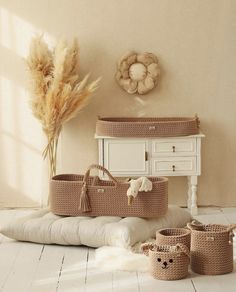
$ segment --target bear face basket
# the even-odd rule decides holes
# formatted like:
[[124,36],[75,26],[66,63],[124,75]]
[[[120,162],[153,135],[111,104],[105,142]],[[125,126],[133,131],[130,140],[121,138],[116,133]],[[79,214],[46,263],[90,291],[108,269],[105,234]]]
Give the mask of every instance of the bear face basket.
[[161,229],[156,232],[156,243],[159,245],[175,245],[179,243],[186,245],[190,250],[191,232],[189,229],[183,228],[164,228],[166,229]]
[[233,229],[236,228],[236,224],[232,225],[209,224],[207,225],[197,224],[193,222],[187,225],[190,230],[191,228],[191,269],[195,272],[200,274],[211,275],[216,275],[229,273],[233,271]]
[[141,245],[141,249],[144,254],[149,257],[149,266],[150,274],[155,278],[161,280],[176,280],[181,279],[186,277],[188,273],[189,258],[190,254],[188,247],[182,244],[177,244],[173,246],[165,245],[158,245],[155,243],[145,243]]
[[[168,178],[157,177],[149,178],[152,182],[152,190],[148,192],[139,192],[132,205],[128,205],[127,198],[127,191],[130,185],[129,182],[119,182],[113,177],[107,169],[99,165],[91,165],[86,172],[85,175],[77,175],[63,174],[54,176],[51,180],[50,185],[50,207],[52,212],[57,215],[76,216],[115,216],[126,217],[130,216],[145,217],[157,217],[165,215],[168,207]],[[90,176],[90,170],[94,168],[101,170],[108,176],[110,180],[102,180],[97,176]]]

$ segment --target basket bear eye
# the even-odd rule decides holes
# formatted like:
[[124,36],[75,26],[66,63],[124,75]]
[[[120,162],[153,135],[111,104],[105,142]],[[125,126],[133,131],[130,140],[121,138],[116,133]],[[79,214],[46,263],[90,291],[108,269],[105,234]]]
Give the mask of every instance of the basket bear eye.
[[173,263],[173,259],[170,259],[169,262],[172,263]]
[[161,262],[161,258],[156,259],[159,261],[157,262]]

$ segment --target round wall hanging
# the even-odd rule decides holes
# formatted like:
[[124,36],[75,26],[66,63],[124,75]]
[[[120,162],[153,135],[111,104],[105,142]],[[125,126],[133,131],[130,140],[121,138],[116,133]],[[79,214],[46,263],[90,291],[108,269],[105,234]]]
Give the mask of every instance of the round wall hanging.
[[151,90],[158,84],[158,80],[160,75],[160,69],[157,58],[154,54],[145,52],[144,54],[139,54],[133,51],[128,53],[120,59],[115,77],[119,85],[130,94],[146,94]]

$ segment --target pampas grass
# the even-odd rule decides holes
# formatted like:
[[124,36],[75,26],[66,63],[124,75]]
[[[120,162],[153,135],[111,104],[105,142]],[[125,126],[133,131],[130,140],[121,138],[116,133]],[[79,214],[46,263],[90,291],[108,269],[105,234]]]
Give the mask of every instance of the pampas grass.
[[64,41],[59,41],[54,50],[50,50],[41,36],[36,36],[31,42],[29,54],[26,60],[28,69],[30,74],[30,88],[31,98],[30,103],[33,115],[41,122],[43,131],[47,138],[47,145],[43,152],[44,158],[49,157],[50,177],[56,174],[56,167],[57,149],[58,141],[63,125],[77,115],[87,104],[91,95],[98,88],[99,79],[91,83],[88,83],[89,74],[81,80],[78,73],[79,69],[79,52],[77,38],[69,44]]

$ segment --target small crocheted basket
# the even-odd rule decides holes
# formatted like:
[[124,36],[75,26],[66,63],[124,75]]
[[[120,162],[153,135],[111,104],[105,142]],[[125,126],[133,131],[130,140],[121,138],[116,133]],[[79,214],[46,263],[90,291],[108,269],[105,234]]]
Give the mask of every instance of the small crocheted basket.
[[174,246],[162,245],[158,245],[155,243],[146,243],[141,245],[141,249],[144,254],[149,257],[149,267],[150,273],[155,279],[164,280],[176,280],[181,279],[186,277],[188,273],[189,258],[190,254],[189,250],[187,246],[182,244],[177,244]]
[[161,229],[156,232],[156,243],[159,245],[175,245],[179,243],[186,245],[190,250],[191,232],[189,229],[183,228],[164,228],[166,229]]
[[192,223],[188,223],[188,227],[191,231],[191,269],[195,272],[200,274],[211,275],[216,275],[229,273],[233,271],[233,229],[236,228],[236,224],[230,225],[210,224],[206,225],[198,224],[193,221]]

